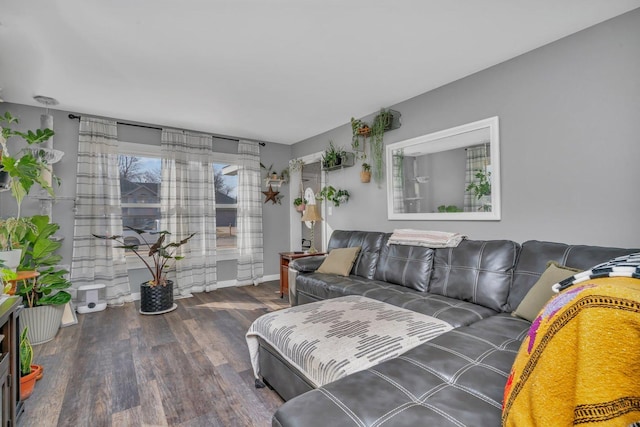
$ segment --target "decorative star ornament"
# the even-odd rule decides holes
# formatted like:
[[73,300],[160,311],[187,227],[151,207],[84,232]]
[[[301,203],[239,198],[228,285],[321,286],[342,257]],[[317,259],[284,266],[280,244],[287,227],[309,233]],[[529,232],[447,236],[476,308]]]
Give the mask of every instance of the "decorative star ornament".
[[269,187],[268,191],[264,191],[262,192],[266,197],[264,203],[266,203],[271,200],[273,204],[277,204],[277,196],[279,195],[279,191],[274,191],[271,185],[269,185]]

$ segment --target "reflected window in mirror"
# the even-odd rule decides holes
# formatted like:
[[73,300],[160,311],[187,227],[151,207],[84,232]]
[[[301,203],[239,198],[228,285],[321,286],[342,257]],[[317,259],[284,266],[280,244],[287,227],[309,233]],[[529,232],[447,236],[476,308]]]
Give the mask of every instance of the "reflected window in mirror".
[[388,219],[445,220],[500,220],[498,117],[476,122],[388,145],[386,149],[388,169]]

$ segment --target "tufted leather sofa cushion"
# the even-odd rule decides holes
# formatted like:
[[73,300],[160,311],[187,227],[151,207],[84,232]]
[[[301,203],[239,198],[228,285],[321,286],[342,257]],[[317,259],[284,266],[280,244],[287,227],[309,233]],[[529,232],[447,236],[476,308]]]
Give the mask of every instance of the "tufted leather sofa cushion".
[[483,306],[439,295],[427,293],[381,281],[372,280],[356,276],[344,277],[318,273],[299,275],[296,281],[298,303],[302,304],[330,298],[335,298],[348,295],[360,295],[434,317],[445,321],[456,327],[467,325],[496,314],[496,311]]
[[361,249],[352,269],[351,274],[372,279],[374,275],[376,265],[377,265],[383,243],[386,233],[378,232],[352,231],[336,230],[332,234],[327,247],[327,253],[336,248],[355,247],[360,245]]
[[504,388],[513,361],[530,324],[525,321],[500,317],[493,325],[501,324],[497,329],[505,331],[505,335],[483,328],[464,327],[449,332],[411,350],[401,356],[294,398],[278,409],[273,418],[273,426],[287,427],[400,425],[410,426],[500,426],[501,406]]
[[485,306],[496,311],[501,311],[506,304],[511,284],[512,276],[520,247],[516,242],[505,240],[497,240],[483,241],[463,240],[457,247],[451,248],[436,249],[432,277],[428,291],[437,294]]
[[640,251],[639,249],[631,249],[578,245],[570,245],[561,243],[530,240],[523,243],[515,271],[512,285],[507,302],[502,311],[511,312],[516,309],[527,293],[545,270],[548,261],[555,261],[562,265],[585,270],[616,257],[633,253]]
[[389,235],[386,235],[382,247],[376,269],[374,279],[383,281],[411,288],[420,291],[426,291],[431,277],[433,263],[434,249],[416,246],[394,245],[387,244]]

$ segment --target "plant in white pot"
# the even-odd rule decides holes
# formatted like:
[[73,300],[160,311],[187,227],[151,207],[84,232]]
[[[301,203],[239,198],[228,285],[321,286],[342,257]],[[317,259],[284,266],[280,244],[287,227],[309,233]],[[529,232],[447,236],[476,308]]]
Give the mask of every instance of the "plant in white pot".
[[44,177],[50,173],[46,161],[40,157],[34,155],[31,150],[23,150],[12,156],[8,143],[10,139],[23,139],[29,146],[41,144],[51,138],[54,133],[51,129],[41,129],[24,132],[13,130],[10,126],[19,123],[8,111],[4,115],[0,115],[0,168],[2,189],[9,189],[17,204],[17,217],[4,219],[0,224],[0,256],[11,268],[15,268],[15,258],[20,259],[22,253],[15,253],[22,250],[20,243],[27,231],[32,228],[28,219],[21,218],[21,205],[26,195],[28,195],[34,184],[38,184],[53,197],[53,190]]
[[58,267],[62,257],[56,253],[61,246],[61,242],[50,239],[61,227],[57,224],[49,223],[49,216],[39,215],[31,218],[34,229],[28,231],[23,241],[24,252],[18,269],[22,271],[38,271],[38,276],[32,279],[20,281],[14,294],[22,296],[25,307],[21,315],[21,324],[29,328],[29,341],[34,345],[41,344],[54,338],[60,326],[65,304],[71,300],[71,296],[66,290],[71,286],[71,282],[66,278],[68,271]]
[[[144,264],[152,276],[152,279],[140,285],[141,295],[140,314],[162,314],[173,310],[177,307],[173,301],[173,282],[167,278],[167,271],[175,262],[185,257],[176,255],[177,249],[188,242],[196,233],[192,233],[187,237],[177,242],[165,243],[166,238],[172,233],[165,231],[152,232],[127,226],[126,228],[135,232],[149,249],[148,257],[144,257],[140,254],[138,245],[129,245],[124,242],[123,236],[118,235],[110,236],[92,234],[97,238],[107,240],[113,240],[121,245],[115,247],[132,251]],[[152,244],[145,239],[147,234],[158,235],[157,240]]]

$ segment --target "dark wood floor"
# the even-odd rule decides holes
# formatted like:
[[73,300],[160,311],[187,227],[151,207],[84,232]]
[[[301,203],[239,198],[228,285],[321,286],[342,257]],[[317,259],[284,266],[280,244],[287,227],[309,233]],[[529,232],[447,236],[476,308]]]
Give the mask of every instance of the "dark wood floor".
[[262,314],[287,306],[287,299],[280,299],[277,281],[254,287],[225,288],[208,293],[195,294],[193,298],[177,299],[178,309],[165,315],[143,316],[138,313],[138,305],[130,304],[96,313],[78,315],[78,324],[61,329],[53,341],[34,347],[34,363],[44,365],[44,378],[38,381],[33,394],[25,403],[25,411],[20,420],[19,426],[207,426],[269,426],[271,417],[282,401],[276,393],[266,388],[256,390],[244,336],[251,322]]

